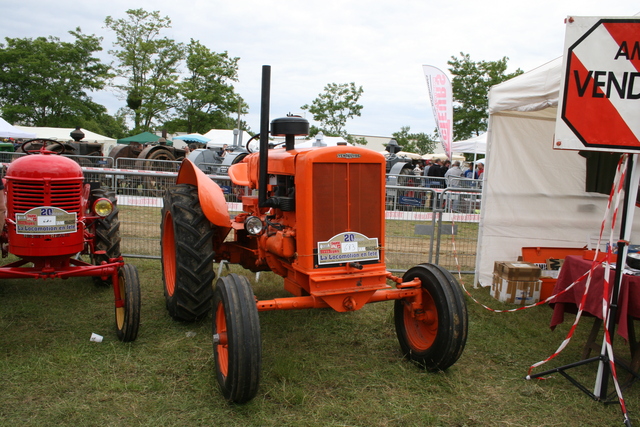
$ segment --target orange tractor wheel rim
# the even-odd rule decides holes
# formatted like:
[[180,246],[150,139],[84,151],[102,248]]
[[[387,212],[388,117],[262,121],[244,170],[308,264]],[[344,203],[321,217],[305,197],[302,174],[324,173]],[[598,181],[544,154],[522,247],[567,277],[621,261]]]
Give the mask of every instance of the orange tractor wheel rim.
[[216,312],[215,323],[216,321],[216,332],[220,338],[219,344],[216,345],[217,349],[216,348],[218,359],[218,368],[223,376],[228,376],[229,361],[226,318],[224,311],[224,307],[222,303],[219,303]]
[[426,351],[432,346],[437,336],[438,330],[438,315],[436,306],[434,301],[429,293],[423,291],[422,297],[424,316],[417,316],[412,313],[412,304],[406,304],[404,308],[405,311],[404,316],[405,328],[408,342],[413,349],[420,351]]
[[164,219],[164,229],[162,245],[163,249],[163,260],[165,285],[168,296],[173,296],[175,289],[176,262],[175,247],[175,236],[171,213],[166,211]]

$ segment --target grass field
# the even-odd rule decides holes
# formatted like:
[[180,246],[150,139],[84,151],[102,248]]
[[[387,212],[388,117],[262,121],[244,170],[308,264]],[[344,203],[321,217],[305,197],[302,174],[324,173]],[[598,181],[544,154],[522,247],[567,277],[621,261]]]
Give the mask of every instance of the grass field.
[[[514,313],[493,314],[469,300],[469,337],[464,355],[446,373],[425,373],[401,357],[393,325],[393,303],[371,304],[354,313],[338,313],[328,310],[264,312],[260,314],[263,348],[263,366],[260,390],[254,400],[242,406],[227,405],[218,390],[213,370],[209,319],[195,324],[174,322],[165,311],[159,260],[127,259],[139,269],[142,286],[141,326],[137,341],[125,344],[116,340],[113,316],[113,294],[110,289],[96,288],[88,278],[51,281],[3,280],[0,286],[0,374],[3,382],[0,398],[0,426],[207,426],[606,426],[623,425],[619,406],[596,403],[559,375],[545,381],[524,381],[529,366],[553,353],[565,336],[572,318],[555,331],[549,331],[550,309],[545,306]],[[575,338],[563,354],[548,364],[554,367],[577,361],[591,324],[587,318],[581,322]],[[263,273],[253,289],[261,300],[286,295],[278,277]],[[624,392],[633,422],[640,423],[640,389],[633,387]],[[592,365],[574,371],[592,389],[596,366]],[[470,290],[478,299],[494,308],[506,307],[488,296],[487,290]],[[105,336],[102,344],[88,341],[92,332]],[[629,355],[620,338],[616,338],[621,356]]]

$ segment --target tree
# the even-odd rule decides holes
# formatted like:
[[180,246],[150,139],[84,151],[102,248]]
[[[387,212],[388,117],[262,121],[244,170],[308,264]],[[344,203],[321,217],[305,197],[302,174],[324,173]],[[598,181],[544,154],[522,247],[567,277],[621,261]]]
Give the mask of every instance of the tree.
[[192,39],[187,47],[186,65],[188,70],[188,76],[178,84],[179,94],[176,108],[177,118],[165,124],[165,128],[170,132],[181,130],[191,133],[197,132],[204,133],[213,128],[224,129],[229,129],[236,126],[236,121],[231,115],[235,113],[246,113],[248,107],[236,93],[231,82],[238,81],[238,65],[239,57],[231,58],[227,52],[219,53],[213,52],[199,42]]
[[305,104],[300,108],[309,111],[313,116],[313,120],[321,123],[319,128],[312,127],[314,134],[321,130],[326,136],[340,136],[347,137],[347,133],[344,128],[347,120],[356,116],[360,116],[363,106],[357,103],[363,92],[362,86],[356,88],[354,82],[342,84],[331,83],[324,87],[324,92],[318,95],[311,105]]
[[160,38],[161,30],[172,27],[170,17],[161,17],[159,11],[149,12],[142,9],[129,9],[125,19],[114,19],[109,15],[105,21],[107,27],[115,32],[117,38],[113,45],[121,48],[110,51],[118,60],[117,69],[126,79],[126,83],[117,86],[126,96],[127,106],[133,113],[136,132],[151,130],[156,123],[168,120],[171,108],[175,106],[179,64],[184,59],[185,51],[184,45],[166,37]]
[[488,61],[472,62],[470,55],[460,52],[461,58],[451,57],[449,70],[454,76],[452,83],[454,119],[453,130],[456,140],[461,140],[476,136],[487,130],[488,118],[488,94],[490,87],[523,73],[522,69],[517,69],[514,73],[506,74],[508,57],[504,57],[497,61]]
[[101,50],[101,39],[93,35],[85,35],[78,29],[68,32],[75,38],[75,42],[61,42],[59,38],[54,37],[22,38],[5,38],[7,44],[0,44],[0,107],[4,118],[9,122],[32,126],[75,127],[80,121],[95,117],[103,118],[107,111],[105,107],[93,102],[88,92],[103,89],[111,76],[109,73],[110,67],[95,57],[94,53]]
[[412,152],[420,154],[424,154],[433,153],[436,145],[436,137],[428,135],[424,133],[410,134],[410,126],[403,126],[400,131],[392,134],[398,145],[403,146],[403,151]]
[[89,129],[99,134],[106,135],[112,138],[118,139],[123,138],[129,135],[129,130],[126,121],[126,115],[120,111],[114,116],[108,115],[105,108],[103,113],[91,117],[78,119],[74,124],[65,125],[65,127],[72,127],[79,126],[86,129]]

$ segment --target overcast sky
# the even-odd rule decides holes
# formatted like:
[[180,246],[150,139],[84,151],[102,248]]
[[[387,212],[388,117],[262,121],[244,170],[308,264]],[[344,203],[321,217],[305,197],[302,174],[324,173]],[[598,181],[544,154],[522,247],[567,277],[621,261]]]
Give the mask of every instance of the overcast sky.
[[[432,65],[447,72],[447,61],[463,52],[470,55],[473,61],[494,61],[508,56],[509,73],[519,69],[529,71],[563,54],[565,16],[630,16],[640,12],[640,2],[628,0],[545,0],[525,1],[503,0],[391,0],[191,0],[187,1],[141,0],[78,1],[74,0],[1,0],[3,23],[0,28],[1,42],[5,37],[22,38],[54,35],[65,41],[73,40],[68,32],[79,25],[84,33],[103,37],[103,48],[105,52],[113,47],[114,33],[104,28],[105,17],[124,18],[128,9],[142,8],[171,18],[173,27],[164,34],[186,44],[193,37],[215,52],[229,51],[230,56],[239,57],[239,82],[235,83],[236,91],[249,103],[250,113],[243,118],[255,132],[259,131],[261,69],[263,64],[272,66],[271,119],[291,113],[302,114],[301,106],[312,102],[328,83],[354,83],[365,90],[359,102],[363,105],[362,116],[347,122],[347,130],[353,134],[388,136],[408,125],[412,132],[432,133],[435,126],[421,65]],[[113,92],[94,94],[94,100],[106,106],[111,114],[124,104]]]

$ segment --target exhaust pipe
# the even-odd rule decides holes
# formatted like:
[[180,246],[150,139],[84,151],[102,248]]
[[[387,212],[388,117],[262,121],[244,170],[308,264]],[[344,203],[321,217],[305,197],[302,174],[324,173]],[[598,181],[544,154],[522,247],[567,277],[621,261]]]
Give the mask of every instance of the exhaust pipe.
[[258,207],[265,207],[267,191],[268,171],[267,172],[268,160],[269,122],[270,88],[271,68],[269,65],[264,65],[262,69],[261,110],[260,123],[259,178],[258,193]]

